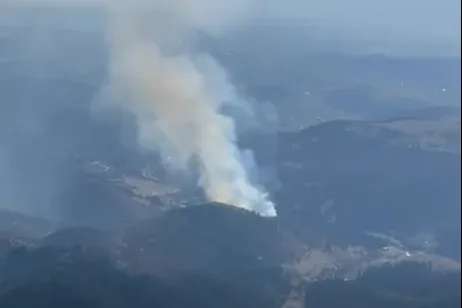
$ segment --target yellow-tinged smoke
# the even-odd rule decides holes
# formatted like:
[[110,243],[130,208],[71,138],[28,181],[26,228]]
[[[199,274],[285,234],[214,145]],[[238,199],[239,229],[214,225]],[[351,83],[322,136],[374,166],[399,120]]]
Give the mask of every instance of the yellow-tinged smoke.
[[[141,143],[145,146],[160,150],[164,158],[173,159],[175,167],[188,168],[192,160],[198,165],[201,176],[199,183],[209,200],[230,204],[267,216],[275,216],[276,212],[273,204],[267,199],[267,195],[249,182],[245,168],[240,161],[238,149],[235,144],[235,134],[234,123],[232,119],[220,113],[220,109],[225,102],[234,99],[235,93],[224,72],[212,58],[206,55],[194,58],[188,51],[188,43],[191,31],[217,30],[218,26],[220,6],[216,6],[217,1],[205,0],[157,0],[140,2],[140,0],[120,0],[110,3],[111,23],[109,38],[111,57],[110,87],[130,93],[129,99],[121,101],[121,105],[137,116]],[[202,17],[213,15],[215,19],[204,21]]]

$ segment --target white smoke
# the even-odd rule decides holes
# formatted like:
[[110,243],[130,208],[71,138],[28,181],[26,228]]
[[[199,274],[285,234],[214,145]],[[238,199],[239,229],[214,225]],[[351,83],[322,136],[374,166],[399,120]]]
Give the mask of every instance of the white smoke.
[[267,216],[275,216],[276,212],[274,206],[265,193],[251,183],[240,158],[240,151],[236,146],[234,121],[220,112],[225,104],[237,102],[236,92],[230,83],[223,69],[208,55],[192,53],[194,35],[198,30],[216,34],[229,24],[230,20],[237,22],[239,17],[245,16],[239,1],[233,2],[206,0],[116,0],[109,3],[111,22],[109,40],[111,55],[111,69],[109,88],[120,93],[125,92],[126,98],[117,102],[137,117],[140,143],[147,148],[160,151],[163,157],[174,162],[175,167],[187,170],[193,165],[199,169],[201,177],[199,183],[209,200],[230,204]]

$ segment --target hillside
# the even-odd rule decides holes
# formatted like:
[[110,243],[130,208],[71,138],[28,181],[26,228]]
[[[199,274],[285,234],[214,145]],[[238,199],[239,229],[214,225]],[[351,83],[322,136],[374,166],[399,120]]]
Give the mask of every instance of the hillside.
[[[440,142],[440,148],[422,146],[421,140],[422,134],[417,131],[410,134],[408,129],[402,130],[403,122],[376,122],[334,121],[293,133],[282,134],[279,138],[278,167],[278,176],[282,187],[276,194],[278,209],[282,220],[297,233],[308,234],[316,233],[329,234],[328,238],[350,244],[365,240],[364,233],[368,231],[382,233],[399,238],[405,242],[411,237],[420,234],[427,234],[427,241],[436,241],[437,251],[460,259],[460,245],[454,247],[453,243],[460,243],[460,155],[451,151],[458,146],[447,139],[447,145]],[[424,249],[430,242],[422,242],[420,248]],[[444,135],[433,128],[432,131],[444,138]],[[456,133],[460,136],[460,127]],[[412,124],[413,129],[419,125]]]
[[26,237],[39,238],[44,236],[55,231],[59,227],[58,223],[42,218],[40,218],[8,210],[0,209],[0,239],[2,234],[8,234],[13,235],[19,237]]
[[[11,288],[4,284],[0,292],[0,306],[5,308],[60,307],[76,307],[103,308],[108,307],[127,308],[131,307],[186,308],[212,307],[229,308],[240,307],[247,308],[274,308],[287,307],[290,299],[288,281],[279,274],[267,275],[263,272],[254,273],[245,280],[226,280],[200,276],[191,276],[169,282],[146,276],[132,276],[122,272],[114,267],[104,259],[90,259],[78,250],[64,250],[42,249],[37,251],[23,251],[14,253],[14,263],[9,263],[9,272],[16,271],[23,272],[22,266],[30,267],[29,261],[34,258],[41,261],[39,271],[23,279],[19,286]],[[397,267],[391,266],[364,272],[357,281],[348,281],[336,279],[306,283],[301,286],[302,299],[295,307],[312,308],[325,308],[338,307],[338,302],[360,308],[373,307],[426,308],[454,308],[460,306],[460,274],[435,274],[424,265],[409,263]],[[5,275],[4,267],[0,266],[0,274]]]
[[207,275],[215,275],[224,277],[238,272],[255,271],[280,268],[282,264],[294,258],[295,254],[300,248],[300,244],[279,228],[277,220],[265,219],[255,214],[226,205],[215,203],[209,203],[184,209],[174,210],[167,213],[162,217],[141,223],[127,230],[122,240],[125,244],[121,252],[120,258],[129,264],[133,264],[135,270],[157,274],[177,272],[181,275],[185,273],[201,273]]

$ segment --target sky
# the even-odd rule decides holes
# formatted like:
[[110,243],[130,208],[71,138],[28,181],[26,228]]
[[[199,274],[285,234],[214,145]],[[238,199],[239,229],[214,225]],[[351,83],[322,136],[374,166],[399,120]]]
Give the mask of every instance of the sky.
[[[358,0],[299,1],[293,0],[294,6],[282,4],[282,1],[272,1],[271,8],[267,8],[268,12],[267,16],[271,16],[271,12],[278,12],[293,21],[295,17],[301,24],[320,28],[334,35],[364,42],[389,42],[399,46],[406,47],[414,45],[418,48],[429,48],[433,45],[439,45],[443,47],[460,49],[460,43],[461,31],[460,27],[461,17],[460,13],[461,5],[461,0]],[[447,50],[448,53],[458,54],[461,50]]]
[[[461,0],[310,0],[249,0],[249,11],[248,18],[257,19],[264,24],[297,26],[306,31],[309,35],[325,36],[335,40],[346,40],[359,42],[366,46],[400,51],[412,54],[431,54],[460,56],[461,34]],[[3,3],[45,5],[80,6],[99,5],[104,2],[109,3],[115,0],[2,0]],[[220,1],[209,0],[200,2],[207,2],[217,7],[230,5],[241,1]],[[183,0],[186,4],[192,0]]]

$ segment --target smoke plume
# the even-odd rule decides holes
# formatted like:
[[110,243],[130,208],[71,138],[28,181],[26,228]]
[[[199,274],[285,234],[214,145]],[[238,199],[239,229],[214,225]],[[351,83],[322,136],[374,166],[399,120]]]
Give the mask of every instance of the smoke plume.
[[197,168],[200,174],[199,184],[209,200],[230,204],[267,216],[275,216],[276,212],[274,206],[265,193],[251,183],[240,158],[240,152],[236,145],[235,122],[220,112],[225,104],[239,104],[233,87],[228,80],[224,71],[213,58],[206,54],[194,52],[194,36],[199,32],[207,31],[212,34],[218,34],[231,21],[236,22],[244,13],[239,1],[234,4],[209,0],[117,0],[110,2],[110,25],[109,42],[111,54],[111,67],[109,87],[112,91],[117,91],[124,98],[116,100],[120,105],[134,114],[137,118],[140,144],[146,148],[160,151],[164,160],[178,168],[186,170],[192,167]]

